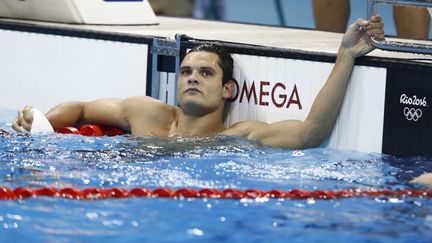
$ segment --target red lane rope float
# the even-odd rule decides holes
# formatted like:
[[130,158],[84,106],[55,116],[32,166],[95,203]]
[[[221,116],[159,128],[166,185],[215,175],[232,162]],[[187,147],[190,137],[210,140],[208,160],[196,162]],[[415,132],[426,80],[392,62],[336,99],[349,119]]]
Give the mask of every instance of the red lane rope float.
[[174,199],[185,198],[212,198],[221,199],[264,198],[287,199],[294,200],[311,199],[322,200],[337,199],[359,197],[368,197],[372,198],[383,197],[389,197],[406,198],[410,197],[419,198],[432,198],[432,189],[417,189],[395,190],[384,189],[376,190],[365,190],[351,189],[334,191],[320,190],[309,191],[300,189],[293,189],[288,191],[276,190],[265,191],[254,189],[250,189],[242,191],[237,189],[227,189],[223,190],[211,189],[205,189],[197,190],[190,188],[182,188],[174,190],[169,188],[157,188],[153,190],[145,188],[135,188],[131,189],[119,188],[110,188],[106,189],[93,187],[84,189],[79,189],[70,187],[61,189],[49,187],[34,189],[24,187],[20,187],[13,189],[6,187],[0,187],[0,200],[14,200],[31,198],[36,197],[49,197],[84,200],[93,200],[114,199],[139,197],[154,198],[170,198]]
[[56,132],[63,134],[77,134],[87,136],[113,136],[122,135],[126,132],[122,130],[114,127],[105,126],[88,124],[89,125],[85,125],[81,126],[78,130],[76,127],[64,127],[57,130]]

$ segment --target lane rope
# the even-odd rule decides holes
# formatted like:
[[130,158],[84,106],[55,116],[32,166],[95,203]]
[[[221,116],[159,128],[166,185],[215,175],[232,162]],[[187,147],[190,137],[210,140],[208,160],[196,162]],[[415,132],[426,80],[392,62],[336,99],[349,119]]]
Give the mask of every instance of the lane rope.
[[35,189],[24,187],[20,187],[13,189],[6,187],[0,187],[0,200],[16,200],[40,197],[48,197],[81,200],[99,200],[129,198],[169,198],[173,199],[192,198],[236,199],[249,198],[249,199],[260,198],[267,198],[296,200],[311,199],[320,200],[339,199],[361,197],[377,198],[384,197],[407,198],[432,198],[432,189],[406,189],[402,190],[376,189],[365,190],[353,189],[349,189],[333,191],[325,190],[319,190],[309,191],[301,189],[294,189],[286,191],[280,190],[272,190],[266,191],[255,189],[240,190],[236,189],[228,189],[220,190],[207,188],[198,190],[191,188],[180,188],[175,190],[168,188],[157,188],[152,190],[147,188],[137,188],[129,189],[116,187],[107,189],[94,187],[80,189],[71,187],[63,188],[46,187]]

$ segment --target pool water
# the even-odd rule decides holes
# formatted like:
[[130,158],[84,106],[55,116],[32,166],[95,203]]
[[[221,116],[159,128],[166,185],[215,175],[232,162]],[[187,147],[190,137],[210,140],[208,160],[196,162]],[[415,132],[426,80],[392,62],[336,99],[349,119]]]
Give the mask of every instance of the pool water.
[[[402,189],[422,187],[407,183],[411,178],[425,171],[432,171],[431,161],[423,157],[402,159],[386,155],[321,148],[304,150],[273,149],[241,138],[226,137],[204,138],[139,138],[131,136],[103,137],[86,137],[78,135],[61,135],[57,134],[33,135],[14,133],[0,137],[0,186],[14,188],[22,186],[35,188],[44,187],[74,187],[82,189],[90,187],[158,188],[165,187],[174,189],[185,187],[198,189],[205,188],[224,189],[228,188],[268,190],[272,189],[289,190],[295,188],[310,190],[320,189],[333,190],[352,188]],[[241,199],[183,199],[137,198],[99,200],[71,200],[60,198],[39,197],[25,200],[0,201],[0,242],[173,242],[313,242],[317,241],[336,242],[356,241],[361,242],[429,242],[432,238],[432,200],[421,198],[355,198],[324,200]],[[0,129],[11,131],[8,123],[12,120],[14,112],[0,111]]]

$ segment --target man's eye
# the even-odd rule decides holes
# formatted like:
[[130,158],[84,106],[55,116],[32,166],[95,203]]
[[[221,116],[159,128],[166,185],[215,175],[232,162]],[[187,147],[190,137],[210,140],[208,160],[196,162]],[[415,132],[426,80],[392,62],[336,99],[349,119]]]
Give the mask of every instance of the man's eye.
[[208,71],[202,71],[202,76],[212,76],[212,72]]
[[189,75],[190,73],[190,71],[188,70],[183,70],[179,73],[181,73],[181,75]]

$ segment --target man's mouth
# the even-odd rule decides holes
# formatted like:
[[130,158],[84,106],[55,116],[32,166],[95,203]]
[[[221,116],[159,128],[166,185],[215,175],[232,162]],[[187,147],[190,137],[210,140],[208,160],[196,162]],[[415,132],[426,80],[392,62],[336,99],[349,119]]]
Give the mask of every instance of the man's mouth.
[[199,89],[195,88],[189,88],[185,90],[184,93],[201,93],[201,91]]

